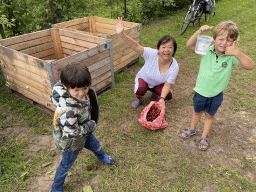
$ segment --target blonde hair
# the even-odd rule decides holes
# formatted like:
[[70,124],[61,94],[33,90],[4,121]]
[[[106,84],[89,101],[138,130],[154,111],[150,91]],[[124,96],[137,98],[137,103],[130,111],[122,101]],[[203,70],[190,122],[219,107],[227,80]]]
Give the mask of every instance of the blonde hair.
[[216,39],[216,37],[226,32],[228,32],[228,37],[229,37],[235,41],[236,40],[238,40],[239,36],[239,31],[237,26],[234,22],[230,21],[225,21],[220,23],[215,27],[215,28],[213,32],[213,39]]

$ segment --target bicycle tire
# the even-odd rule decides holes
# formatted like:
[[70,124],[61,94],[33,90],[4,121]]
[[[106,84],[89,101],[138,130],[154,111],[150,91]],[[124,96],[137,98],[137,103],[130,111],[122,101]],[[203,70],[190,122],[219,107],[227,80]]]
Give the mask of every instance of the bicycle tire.
[[211,0],[212,4],[212,8],[211,15],[214,16],[215,16],[216,8],[215,0]]
[[186,30],[191,22],[191,18],[193,17],[193,13],[194,13],[192,9],[192,7],[190,7],[185,17],[184,16],[184,20],[182,22],[180,30],[180,35],[184,34]]
[[201,6],[199,9],[195,10],[194,14],[196,15],[194,15],[195,19],[193,23],[195,25],[199,25],[200,27],[200,21],[202,17],[203,13],[203,9]]
[[205,21],[209,21],[210,14],[209,13],[205,13]]

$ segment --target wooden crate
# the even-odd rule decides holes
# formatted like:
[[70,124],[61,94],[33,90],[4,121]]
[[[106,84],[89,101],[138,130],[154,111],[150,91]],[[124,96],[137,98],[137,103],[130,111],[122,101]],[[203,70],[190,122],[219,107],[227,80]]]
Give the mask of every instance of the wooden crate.
[[[120,71],[125,67],[130,65],[138,61],[139,55],[129,47],[125,43],[124,41],[119,38],[116,32],[115,19],[111,19],[92,16],[91,17],[87,17],[69,21],[55,24],[51,27],[55,28],[59,28],[66,29],[77,32],[88,34],[93,34],[94,36],[98,36],[113,40],[112,41],[113,47],[114,71]],[[125,33],[134,39],[138,42],[141,43],[142,24],[138,23],[124,21]]]
[[92,86],[98,93],[114,86],[113,55],[112,40],[107,39],[55,28],[50,29],[0,40],[0,63],[1,69],[7,88],[10,90],[20,93],[29,99],[46,107],[51,110],[55,110],[55,106],[50,102],[50,96],[53,85],[59,80],[59,71],[68,63],[78,61],[85,64],[88,68],[92,77]]

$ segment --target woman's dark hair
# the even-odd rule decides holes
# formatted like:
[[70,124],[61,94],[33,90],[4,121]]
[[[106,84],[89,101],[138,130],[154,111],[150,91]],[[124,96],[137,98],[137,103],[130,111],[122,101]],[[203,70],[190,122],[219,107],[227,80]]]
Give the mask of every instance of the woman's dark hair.
[[159,50],[160,45],[164,44],[168,42],[172,41],[174,45],[174,52],[172,56],[174,56],[177,49],[177,45],[176,41],[173,37],[169,35],[166,35],[164,36],[158,41],[157,48]]
[[75,87],[79,88],[84,87],[90,87],[91,85],[91,77],[90,73],[88,69],[84,64],[77,62],[73,62],[68,64],[62,69],[62,70],[60,74],[60,79],[64,86],[69,89],[70,88],[74,89]]

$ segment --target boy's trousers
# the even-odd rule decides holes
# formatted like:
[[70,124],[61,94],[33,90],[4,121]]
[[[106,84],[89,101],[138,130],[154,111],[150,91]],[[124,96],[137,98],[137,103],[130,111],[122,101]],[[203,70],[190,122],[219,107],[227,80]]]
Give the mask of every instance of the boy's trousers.
[[[52,186],[51,192],[61,192],[63,191],[63,187],[66,176],[69,171],[74,163],[79,153],[69,153],[63,152],[62,155],[62,159],[59,166],[58,167],[55,175],[54,182]],[[101,159],[104,155],[105,154],[99,142],[96,138],[92,133],[91,133],[86,136],[86,139],[84,147],[94,153],[98,159]]]

